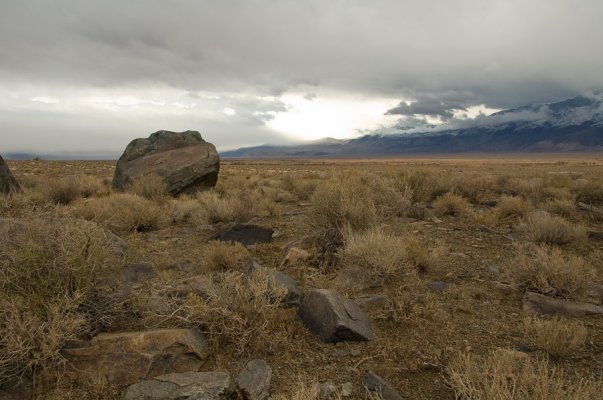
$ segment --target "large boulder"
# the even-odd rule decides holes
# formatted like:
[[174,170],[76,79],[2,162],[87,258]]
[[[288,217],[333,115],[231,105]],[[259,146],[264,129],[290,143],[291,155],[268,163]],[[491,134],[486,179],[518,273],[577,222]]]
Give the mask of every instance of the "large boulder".
[[255,400],[265,400],[269,398],[271,385],[272,373],[272,368],[263,360],[257,359],[249,362],[236,379],[236,385],[242,399]]
[[0,193],[6,194],[17,193],[21,192],[21,188],[7,165],[4,161],[0,155]]
[[90,341],[65,349],[64,354],[73,369],[86,377],[107,382],[116,385],[126,385],[131,384],[165,374],[198,371],[208,356],[208,342],[202,333],[195,329],[160,329],[149,331],[137,332],[107,333],[99,334]]
[[369,318],[360,308],[357,303],[349,299],[345,298],[336,292],[325,289],[314,289],[305,293],[302,303],[298,311],[299,316],[306,327],[320,338],[323,342],[358,341],[364,341],[371,340],[375,338]]
[[159,176],[165,184],[167,191],[173,195],[184,193],[192,193],[214,187],[217,181],[219,170],[219,156],[214,145],[203,140],[199,132],[195,131],[176,132],[164,131],[158,131],[145,138],[135,139],[128,145],[117,163],[112,185],[115,190],[126,190],[135,181],[155,176]]

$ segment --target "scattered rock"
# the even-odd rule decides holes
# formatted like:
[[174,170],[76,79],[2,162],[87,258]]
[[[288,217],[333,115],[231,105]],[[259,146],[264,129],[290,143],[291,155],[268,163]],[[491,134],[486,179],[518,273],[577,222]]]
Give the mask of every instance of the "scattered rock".
[[318,398],[321,399],[326,399],[330,398],[335,395],[337,391],[337,387],[336,386],[332,380],[329,380],[324,382],[320,382],[318,385]]
[[228,374],[223,372],[187,372],[183,373],[175,373],[158,376],[150,380],[142,381],[129,386],[124,393],[123,400],[215,400],[222,398],[230,390],[230,378]]
[[185,279],[176,285],[173,289],[169,290],[169,294],[177,297],[184,298],[188,296],[189,294],[193,294],[203,299],[208,299],[212,292],[212,287],[211,278],[205,275],[197,275]]
[[126,385],[169,373],[196,371],[202,366],[208,354],[208,344],[203,334],[195,329],[161,329],[157,330],[138,332],[108,333],[99,334],[90,341],[79,344],[79,346],[65,349],[64,354],[73,369],[93,379],[100,379],[115,385]]
[[203,140],[199,132],[193,131],[178,132],[158,131],[145,138],[136,139],[129,143],[124,152],[117,163],[112,185],[115,190],[127,190],[134,180],[152,176],[159,176],[165,184],[167,191],[173,195],[184,193],[192,193],[214,187],[217,181],[219,170],[219,156],[214,145]]
[[449,284],[447,282],[441,281],[434,281],[427,284],[428,288],[434,292],[441,292],[448,288]]
[[499,274],[500,272],[500,266],[498,265],[489,265],[487,268],[487,270],[491,273],[495,274]]
[[354,300],[360,307],[364,309],[368,309],[374,307],[378,307],[384,305],[387,300],[387,297],[383,295],[366,295],[357,298]]
[[0,193],[3,194],[21,193],[21,188],[17,181],[10,170],[8,166],[2,158],[0,155]]
[[495,282],[495,283],[494,287],[501,292],[506,293],[510,293],[514,291],[514,289],[512,285],[507,284],[499,282]]
[[341,395],[344,397],[349,397],[352,395],[353,391],[353,384],[350,382],[346,382],[341,385]]
[[129,264],[122,269],[122,273],[124,277],[126,284],[130,285],[134,287],[138,286],[147,281],[155,277],[156,273],[155,268],[153,264],[148,262],[141,262]]
[[325,289],[314,289],[305,293],[302,303],[298,311],[299,316],[306,327],[320,338],[323,342],[337,342],[349,340],[362,341],[371,340],[375,338],[369,318],[366,315],[354,301],[345,298],[339,294],[333,291]]
[[587,303],[580,303],[564,300],[554,298],[540,294],[527,291],[523,298],[523,310],[528,314],[551,315],[561,315],[575,317],[580,317],[590,315],[603,315],[603,307]]
[[363,384],[368,391],[378,396],[378,398],[385,400],[402,400],[402,396],[387,382],[382,378],[373,372],[369,370],[363,379]]
[[236,383],[237,388],[242,395],[242,398],[250,400],[264,400],[268,398],[270,394],[272,371],[271,367],[263,360],[257,359],[248,362],[246,366],[241,372],[237,378]]
[[270,287],[279,293],[281,291],[286,294],[281,305],[291,307],[296,307],[300,305],[302,300],[303,294],[296,282],[289,276],[277,270],[264,267],[254,260],[249,260],[243,279],[246,280],[263,273],[269,280]]
[[273,231],[272,229],[250,224],[233,224],[221,229],[209,238],[210,240],[214,240],[238,242],[244,245],[251,245],[261,243],[270,243],[272,240],[272,235]]
[[281,264],[281,265],[292,266],[296,266],[301,264],[311,258],[311,254],[307,251],[303,249],[296,247],[291,247],[287,252]]

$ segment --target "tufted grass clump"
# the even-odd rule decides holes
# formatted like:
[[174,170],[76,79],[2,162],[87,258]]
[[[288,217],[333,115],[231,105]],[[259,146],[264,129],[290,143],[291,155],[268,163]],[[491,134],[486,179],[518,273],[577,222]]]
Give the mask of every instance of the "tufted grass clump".
[[432,204],[435,211],[437,215],[442,216],[446,215],[455,216],[462,216],[466,215],[470,212],[471,208],[471,204],[463,197],[453,193],[449,192],[435,199]]
[[109,276],[119,268],[121,260],[112,236],[94,224],[83,221],[42,217],[34,221],[26,222],[24,231],[13,237],[0,239],[0,248],[5,255],[0,260],[0,382],[17,378],[28,377],[45,368],[57,368],[65,362],[60,352],[65,343],[91,331],[98,317],[97,290],[100,279]]
[[533,318],[529,317],[524,317],[523,329],[526,337],[530,338],[538,348],[544,350],[552,359],[560,359],[565,357],[577,350],[585,344],[588,331],[586,327],[581,322],[575,321],[560,317],[554,317],[546,319],[537,317]]
[[581,243],[585,241],[587,237],[586,233],[586,229],[582,226],[574,224],[561,217],[551,215],[545,212],[537,212],[529,215],[523,228],[527,239],[536,243],[553,244],[560,245],[570,243]]

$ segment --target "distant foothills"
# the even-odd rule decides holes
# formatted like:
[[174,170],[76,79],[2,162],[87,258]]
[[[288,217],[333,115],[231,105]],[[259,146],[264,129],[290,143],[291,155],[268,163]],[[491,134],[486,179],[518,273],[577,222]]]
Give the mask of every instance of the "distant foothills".
[[579,96],[559,102],[540,104],[532,104],[499,112],[472,120],[458,121],[440,126],[426,131],[386,134],[371,134],[349,140],[325,139],[304,145],[288,146],[273,146],[267,145],[243,148],[237,150],[222,152],[220,156],[227,158],[325,157],[368,156],[388,156],[410,154],[481,153],[552,152],[572,152],[603,151],[603,102],[601,96],[593,97]]
[[[221,158],[288,158],[390,156],[409,154],[495,153],[603,152],[603,96],[580,96],[553,103],[531,104],[498,112],[471,120],[458,120],[423,130],[403,131],[385,134],[375,133],[352,139],[341,140],[328,138],[308,143],[295,145],[263,145],[220,152]],[[44,154],[22,153],[3,153],[5,159],[31,159],[35,157],[52,160],[72,160],[79,159],[96,160],[116,160],[122,152],[79,152]]]

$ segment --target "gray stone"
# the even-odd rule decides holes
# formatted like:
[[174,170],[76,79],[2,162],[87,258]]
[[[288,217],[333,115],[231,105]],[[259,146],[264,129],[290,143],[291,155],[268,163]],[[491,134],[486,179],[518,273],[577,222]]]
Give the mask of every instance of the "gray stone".
[[308,329],[319,337],[323,342],[337,342],[350,340],[355,341],[364,341],[371,340],[375,338],[369,318],[354,301],[345,298],[336,292],[325,289],[314,289],[305,293],[301,306],[298,310],[298,314],[304,324]]
[[213,287],[212,288],[211,277],[204,275],[196,275],[185,279],[176,284],[174,288],[169,290],[168,293],[173,296],[184,298],[191,294],[193,294],[203,299],[208,299],[211,295]]
[[214,145],[203,140],[199,132],[193,131],[178,132],[158,131],[145,138],[136,139],[129,143],[117,163],[112,185],[115,190],[126,190],[136,180],[152,176],[159,176],[165,184],[167,191],[173,195],[185,193],[192,193],[214,187],[217,181],[220,163],[218,154]]
[[209,348],[205,337],[198,329],[159,329],[150,331],[137,332],[105,333],[99,334],[91,340],[63,350],[63,354],[73,369],[86,378],[105,381],[117,385],[128,385],[143,380],[170,373],[176,373],[192,371],[198,371],[208,356]]
[[496,265],[489,265],[487,268],[487,270],[491,273],[495,274],[499,274],[500,272],[500,266]]
[[363,379],[363,385],[368,391],[378,395],[380,399],[387,400],[402,400],[402,396],[387,382],[382,378],[373,372],[369,370]]
[[141,284],[155,277],[156,273],[155,268],[153,264],[148,262],[140,262],[138,263],[133,263],[129,264],[122,269],[122,273],[124,277],[125,282],[127,285],[136,286]]
[[558,299],[532,292],[526,292],[523,298],[523,309],[527,314],[550,315],[559,315],[575,317],[579,317],[593,315],[603,315],[603,307],[587,303],[581,303]]
[[124,393],[123,400],[216,400],[221,398],[229,392],[230,384],[230,378],[228,374],[223,372],[186,372],[184,373],[175,373],[158,376],[150,380],[142,381],[129,386]]
[[262,266],[255,260],[249,260],[245,273],[243,277],[244,281],[264,273],[269,280],[270,289],[274,289],[278,292],[282,291],[285,295],[282,305],[288,307],[296,307],[301,304],[303,293],[295,281],[287,275],[275,269],[267,268]]
[[357,298],[354,300],[360,307],[364,309],[368,309],[374,307],[378,307],[384,305],[387,299],[387,297],[383,295],[366,295]]
[[439,292],[443,291],[448,288],[449,284],[447,282],[441,281],[434,281],[432,282],[431,282],[427,285],[429,289],[435,292]]
[[0,155],[0,194],[8,194],[19,193],[21,192],[21,188],[7,165]]
[[250,224],[231,224],[221,229],[209,238],[212,240],[217,240],[231,242],[238,242],[247,246],[262,243],[270,243],[272,240],[272,235],[273,231],[272,229]]
[[270,394],[272,371],[271,367],[263,360],[257,359],[248,362],[246,366],[241,372],[237,378],[236,382],[237,390],[242,394],[242,398],[250,400],[264,400],[268,398]]

